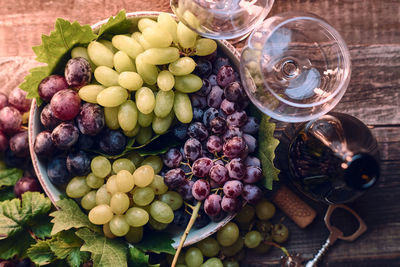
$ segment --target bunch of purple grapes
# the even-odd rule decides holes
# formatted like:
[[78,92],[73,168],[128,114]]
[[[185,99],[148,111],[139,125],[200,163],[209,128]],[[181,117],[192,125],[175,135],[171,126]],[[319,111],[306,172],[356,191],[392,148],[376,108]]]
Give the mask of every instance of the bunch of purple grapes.
[[171,169],[166,172],[164,179],[169,188],[178,190],[185,200],[189,202],[193,200],[204,201],[203,210],[212,219],[221,218],[227,213],[234,213],[239,211],[244,201],[253,204],[258,202],[262,197],[262,191],[256,184],[262,177],[262,173],[260,161],[254,154],[257,148],[257,141],[255,135],[258,134],[259,125],[255,117],[248,116],[245,110],[249,102],[248,98],[238,78],[228,59],[221,57],[213,56],[197,59],[196,74],[203,78],[203,87],[197,92],[191,95],[194,117],[193,121],[189,125],[179,124],[173,130],[176,137],[182,140],[186,140],[183,147],[170,149],[163,156],[164,164]]

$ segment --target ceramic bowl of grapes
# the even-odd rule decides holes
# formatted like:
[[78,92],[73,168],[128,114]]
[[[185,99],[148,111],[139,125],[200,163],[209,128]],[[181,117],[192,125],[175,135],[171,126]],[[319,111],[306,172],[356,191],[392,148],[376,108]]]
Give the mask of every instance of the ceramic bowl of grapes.
[[[47,39],[64,41],[43,44],[35,48],[40,61],[49,64],[43,69],[33,70],[21,87],[35,92],[37,97],[33,102],[30,113],[29,132],[30,151],[36,173],[46,193],[55,205],[63,197],[73,198],[88,216],[91,223],[102,226],[104,235],[110,238],[124,238],[131,243],[141,242],[148,232],[167,232],[172,238],[176,248],[187,225],[192,229],[186,239],[185,246],[195,243],[214,233],[231,220],[245,203],[255,203],[263,197],[260,182],[265,180],[263,173],[264,160],[273,161],[266,154],[261,161],[257,155],[263,142],[258,142],[259,126],[267,122],[251,106],[240,82],[238,53],[227,41],[216,41],[199,36],[169,14],[152,12],[121,13],[113,19],[101,21],[91,27],[58,19],[55,27],[64,30],[64,39],[57,38],[58,31],[53,31]],[[270,138],[265,133],[262,140]]]

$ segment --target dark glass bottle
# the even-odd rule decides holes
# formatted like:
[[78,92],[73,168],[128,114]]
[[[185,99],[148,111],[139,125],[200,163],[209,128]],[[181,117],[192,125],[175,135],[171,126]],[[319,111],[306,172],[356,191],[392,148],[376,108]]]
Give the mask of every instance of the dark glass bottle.
[[306,124],[301,125],[290,145],[289,150],[289,162],[290,178],[299,190],[315,200],[324,202],[329,204],[350,202],[361,195],[368,189],[375,184],[378,179],[380,174],[379,161],[379,152],[377,142],[366,125],[352,116],[340,113],[331,113]]

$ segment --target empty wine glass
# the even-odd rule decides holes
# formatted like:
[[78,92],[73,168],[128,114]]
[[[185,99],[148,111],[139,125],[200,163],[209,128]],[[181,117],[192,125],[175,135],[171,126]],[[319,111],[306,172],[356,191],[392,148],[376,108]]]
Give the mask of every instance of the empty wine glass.
[[187,26],[202,36],[215,39],[234,39],[245,35],[254,29],[259,23],[263,21],[271,9],[275,0],[171,0],[170,3],[172,9],[178,18]]
[[312,120],[328,112],[337,104],[344,94],[349,83],[351,74],[351,64],[349,52],[345,43],[340,35],[334,28],[321,18],[309,13],[293,13],[289,12],[269,18],[257,27],[249,37],[247,45],[242,53],[240,70],[242,82],[252,102],[264,113],[278,120],[288,122],[299,122]]

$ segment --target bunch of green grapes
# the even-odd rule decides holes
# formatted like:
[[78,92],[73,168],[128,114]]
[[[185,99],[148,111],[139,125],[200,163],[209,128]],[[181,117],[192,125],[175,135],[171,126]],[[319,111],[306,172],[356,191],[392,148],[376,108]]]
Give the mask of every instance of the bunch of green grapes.
[[264,198],[255,206],[248,204],[242,208],[233,221],[228,223],[215,234],[190,247],[179,255],[177,267],[236,267],[240,266],[239,262],[245,257],[247,251],[251,251],[262,254],[266,253],[271,247],[271,242],[282,243],[286,241],[289,235],[288,228],[280,223],[274,225],[269,221],[274,215],[276,210],[274,205]]
[[79,91],[80,98],[86,102],[98,104],[104,107],[106,125],[111,129],[115,130],[121,128],[127,137],[136,137],[136,141],[140,144],[146,143],[154,134],[163,134],[167,132],[175,117],[182,123],[188,123],[192,121],[193,115],[192,106],[188,94],[198,91],[203,85],[202,79],[192,73],[197,65],[190,56],[184,56],[187,50],[191,51],[191,55],[205,56],[214,52],[218,45],[211,39],[201,38],[194,32],[181,23],[177,23],[169,14],[163,13],[158,16],[157,21],[147,18],[139,19],[138,24],[138,30],[131,34],[114,35],[111,40],[99,40],[91,42],[87,47],[75,47],[71,52],[71,57],[82,57],[88,60],[94,72],[95,81],[91,84],[82,87]]
[[106,158],[102,156],[98,156],[92,159],[91,164],[91,173],[85,177],[74,177],[68,184],[66,190],[67,195],[72,198],[80,199],[80,203],[83,208],[88,211],[88,219],[94,224],[99,225],[103,225],[103,231],[106,237],[111,238],[120,237],[124,236],[129,242],[134,243],[141,241],[143,234],[143,227],[147,224],[155,230],[163,230],[173,221],[174,217],[173,211],[179,209],[183,204],[183,199],[177,192],[169,191],[162,176],[158,175],[162,168],[162,160],[157,156],[150,156],[144,159],[136,153],[132,153],[128,158],[121,158],[116,160],[112,163]]

